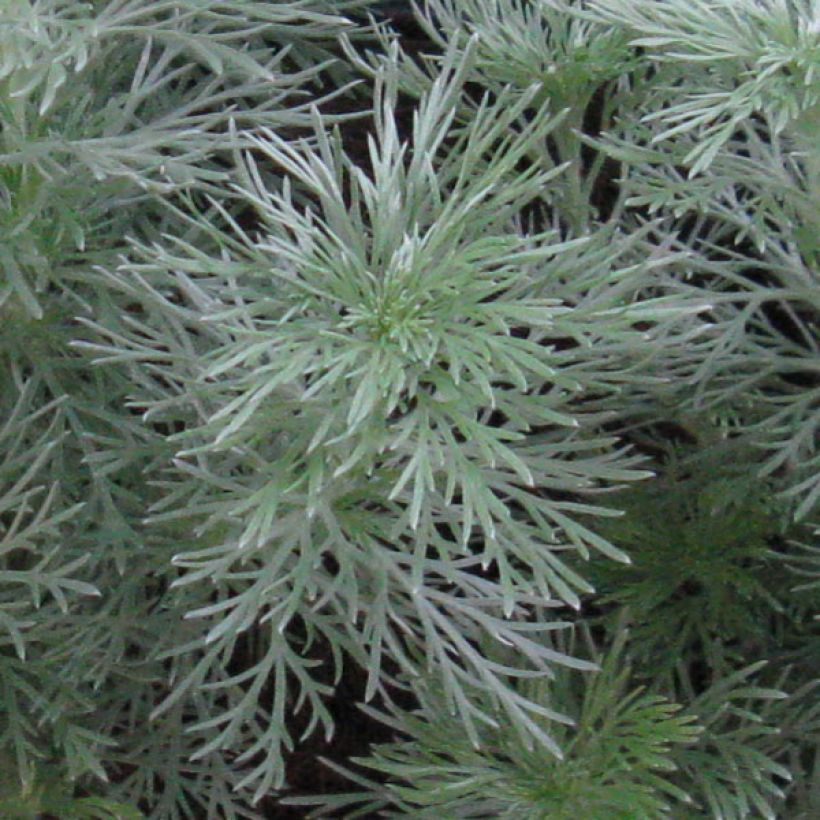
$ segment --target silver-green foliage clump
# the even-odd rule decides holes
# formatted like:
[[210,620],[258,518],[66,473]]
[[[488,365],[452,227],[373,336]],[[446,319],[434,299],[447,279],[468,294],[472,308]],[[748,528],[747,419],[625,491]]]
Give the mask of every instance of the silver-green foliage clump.
[[[98,272],[126,250],[126,236],[152,236],[173,225],[163,204],[184,193],[219,187],[228,176],[218,156],[231,148],[230,123],[288,128],[307,124],[319,77],[336,34],[353,26],[322,4],[222,2],[75,2],[11,0],[0,8],[0,460],[0,521],[3,655],[0,736],[20,789],[19,806],[53,806],[37,800],[43,771],[100,783],[112,777],[123,797],[136,802],[143,796],[157,816],[190,816],[199,806],[228,818],[238,811],[226,766],[188,766],[183,709],[151,733],[146,726],[157,688],[163,689],[168,673],[151,656],[158,642],[180,619],[160,602],[170,541],[148,534],[141,522],[147,505],[157,498],[148,464],[165,464],[173,451],[126,406],[131,380],[124,368],[91,368],[89,357],[71,345],[83,335],[77,319],[124,320],[130,307],[114,298]],[[350,77],[337,73],[340,86]]]
[[431,0],[415,11],[430,52],[411,58],[388,28],[367,29],[368,2],[10,1],[0,9],[0,709],[0,753],[13,773],[0,796],[21,817],[58,809],[68,816],[263,817],[263,799],[287,785],[289,752],[315,734],[334,737],[334,687],[355,668],[368,714],[398,735],[361,762],[378,780],[334,764],[362,787],[357,794],[300,801],[364,816],[552,817],[812,817],[817,808],[817,544],[808,525],[818,506],[818,123],[820,12],[815,1]]
[[[562,557],[568,551],[627,559],[577,518],[579,512],[608,514],[586,496],[613,482],[645,477],[613,438],[597,432],[594,396],[617,391],[617,369],[641,360],[634,321],[652,316],[655,302],[629,303],[644,265],[617,267],[617,255],[588,236],[561,242],[554,232],[535,234],[515,230],[518,213],[562,170],[513,172],[532,144],[555,126],[548,118],[521,132],[514,127],[532,94],[502,96],[443,150],[470,60],[453,66],[452,55],[421,100],[409,143],[400,141],[395,124],[395,73],[387,71],[375,86],[375,134],[370,143],[371,176],[355,164],[317,118],[316,147],[286,142],[268,129],[250,138],[254,152],[241,154],[231,198],[189,218],[194,238],[171,240],[161,249],[141,244],[111,278],[112,287],[144,303],[145,315],[125,334],[94,325],[110,342],[97,362],[144,361],[161,380],[142,378],[143,392],[134,398],[148,419],[185,428],[170,437],[179,447],[151,523],[192,528],[172,562],[186,571],[175,583],[190,618],[201,624],[201,640],[174,654],[181,669],[170,703],[214,674],[238,634],[259,622],[259,657],[215,689],[220,699],[236,692],[237,704],[201,727],[220,727],[212,746],[241,741],[269,755],[249,776],[264,788],[280,783],[278,743],[289,736],[283,706],[292,680],[311,708],[311,721],[333,728],[322,702],[324,688],[310,673],[301,650],[307,630],[367,667],[367,698],[384,689],[384,657],[407,675],[438,675],[469,736],[478,739],[476,724],[491,719],[474,695],[483,692],[520,728],[522,742],[558,749],[529,714],[541,710],[511,687],[510,678],[576,662],[533,641],[533,634],[561,625],[531,618],[546,607],[577,604],[586,584]],[[489,639],[516,646],[520,660],[508,666],[491,665],[474,643]],[[249,705],[273,674],[279,681],[268,720],[257,722]],[[600,366],[583,360],[575,347],[562,353],[550,339],[601,350]],[[254,209],[258,229],[249,234],[231,213],[242,202]],[[549,489],[570,490],[575,500],[551,496]]]

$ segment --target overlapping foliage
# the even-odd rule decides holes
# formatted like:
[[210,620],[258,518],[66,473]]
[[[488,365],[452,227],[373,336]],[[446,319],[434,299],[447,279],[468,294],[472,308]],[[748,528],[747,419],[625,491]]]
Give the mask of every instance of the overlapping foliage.
[[818,813],[817,586],[818,423],[818,118],[820,34],[817,0],[430,0],[414,10],[430,52],[411,57],[387,26],[365,29],[368,2],[213,0],[8,0],[0,10],[0,743],[5,811],[85,817],[260,817],[260,800],[286,785],[288,752],[318,732],[333,737],[333,688],[345,668],[358,667],[368,714],[398,734],[359,763],[376,775],[333,764],[362,787],[357,794],[303,800],[344,816],[810,818]]

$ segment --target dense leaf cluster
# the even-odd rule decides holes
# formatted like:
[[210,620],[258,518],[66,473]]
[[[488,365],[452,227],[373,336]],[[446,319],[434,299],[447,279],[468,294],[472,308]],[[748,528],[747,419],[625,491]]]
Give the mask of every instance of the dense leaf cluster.
[[288,799],[320,816],[568,818],[816,817],[820,731],[817,700],[820,461],[820,153],[820,6],[812,0],[428,0],[412,10],[428,47],[412,54],[367,0],[275,2],[259,0],[8,0],[0,8],[0,791],[0,809],[11,817],[254,818],[287,784],[290,753],[318,733],[334,736],[333,689],[350,667],[359,669],[366,715],[396,733],[364,759],[329,764],[359,790]]

